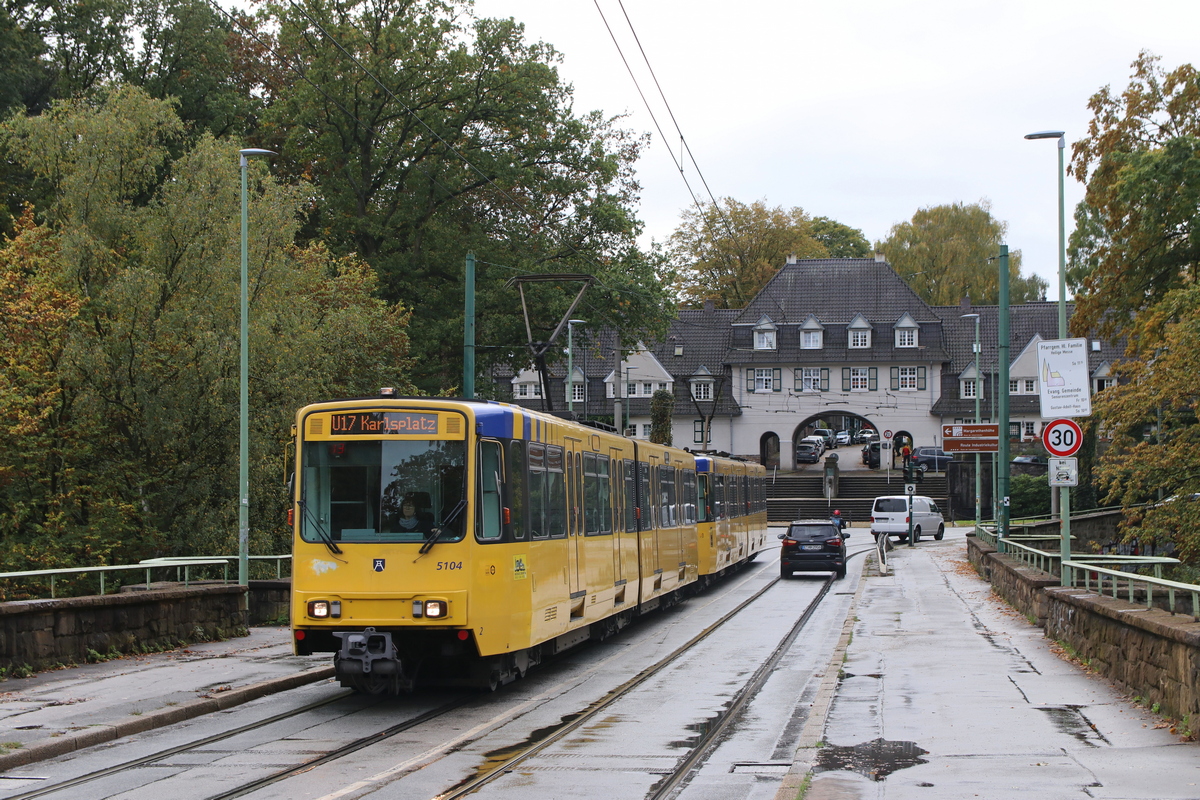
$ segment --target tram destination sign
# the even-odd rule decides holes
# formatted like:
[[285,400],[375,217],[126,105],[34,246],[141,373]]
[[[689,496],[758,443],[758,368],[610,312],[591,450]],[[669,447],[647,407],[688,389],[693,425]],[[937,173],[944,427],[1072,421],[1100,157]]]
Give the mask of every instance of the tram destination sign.
[[364,412],[338,413],[332,414],[330,418],[330,435],[339,436],[364,436],[414,434],[436,434],[440,431],[438,414],[388,411],[389,412]]
[[990,423],[969,423],[967,424],[946,424],[942,426],[943,449],[948,452],[957,453],[991,453],[998,452],[999,438],[999,425]]

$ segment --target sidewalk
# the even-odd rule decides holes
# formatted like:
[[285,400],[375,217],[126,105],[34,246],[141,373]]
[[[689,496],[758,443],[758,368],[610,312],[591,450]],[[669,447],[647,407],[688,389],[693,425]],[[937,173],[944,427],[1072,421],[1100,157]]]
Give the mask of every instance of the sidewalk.
[[792,769],[777,797],[793,800],[807,773],[813,773],[804,800],[875,798],[1056,800],[1060,798],[1156,799],[1200,798],[1200,745],[1184,742],[1163,727],[1160,719],[1116,692],[1106,681],[1059,657],[1041,631],[997,598],[966,561],[965,528],[949,529],[943,541],[922,540],[915,548],[899,547],[889,554],[890,575],[880,576],[872,561],[862,575],[841,648],[828,672],[835,675],[840,661],[842,679],[834,685],[827,716],[814,704],[809,741],[802,741]]
[[278,691],[332,677],[334,671],[327,656],[293,656],[289,629],[285,627],[250,628],[250,635],[220,642],[198,644],[177,650],[46,672],[24,679],[11,679],[0,683],[0,772],[100,743],[233,706]]

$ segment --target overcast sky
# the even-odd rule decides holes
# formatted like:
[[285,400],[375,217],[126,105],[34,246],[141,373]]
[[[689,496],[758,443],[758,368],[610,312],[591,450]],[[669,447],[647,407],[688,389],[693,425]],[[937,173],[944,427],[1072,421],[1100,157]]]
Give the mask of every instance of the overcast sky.
[[[1128,84],[1130,65],[1142,48],[1157,54],[1168,71],[1185,62],[1200,66],[1200,2],[1193,0],[1015,0],[976,3],[969,0],[861,0],[854,2],[795,0],[624,0],[625,8],[685,138],[714,196],[804,209],[860,229],[872,243],[924,206],[989,199],[994,217],[1009,223],[1008,246],[1024,253],[1024,269],[1048,280],[1050,300],[1057,299],[1057,154],[1055,141],[1025,141],[1024,134],[1049,129],[1066,130],[1068,148],[1087,131],[1089,97],[1106,84],[1119,94]],[[679,157],[679,138],[646,70],[617,0],[588,0],[475,0],[478,16],[512,17],[525,24],[527,38],[549,42],[563,54],[562,77],[574,85],[577,113],[599,108],[609,114],[628,114],[625,126],[654,136],[638,167],[647,242],[667,238],[692,200],[665,144]],[[661,140],[605,26],[606,17],[670,141]],[[1083,196],[1082,184],[1066,179],[1068,237],[1074,206]],[[700,198],[708,195],[689,162],[686,175]]]

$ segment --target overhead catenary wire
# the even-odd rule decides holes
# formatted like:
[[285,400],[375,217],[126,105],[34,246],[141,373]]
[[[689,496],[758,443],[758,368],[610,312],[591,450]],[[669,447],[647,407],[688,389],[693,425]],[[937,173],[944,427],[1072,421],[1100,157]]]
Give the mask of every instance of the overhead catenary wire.
[[[679,136],[682,148],[686,151],[712,203],[715,211],[743,261],[748,261],[748,256],[728,217],[713,194],[688,144],[655,73],[644,48],[622,1],[618,0],[618,4],[655,85]],[[631,67],[617,38],[610,25],[598,0],[592,0],[653,123],[665,145],[667,138]],[[697,196],[686,176],[683,163],[677,159],[668,145],[668,152],[703,219],[703,205]]]

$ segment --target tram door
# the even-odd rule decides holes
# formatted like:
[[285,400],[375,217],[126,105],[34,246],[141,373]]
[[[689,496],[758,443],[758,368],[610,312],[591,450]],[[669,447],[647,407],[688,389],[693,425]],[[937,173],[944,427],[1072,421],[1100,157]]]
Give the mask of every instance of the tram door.
[[566,451],[568,516],[567,533],[567,567],[570,598],[573,600],[586,594],[586,580],[584,534],[584,503],[582,457],[578,449],[579,441],[569,439]]

